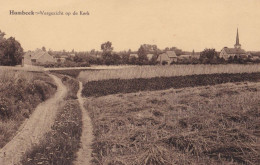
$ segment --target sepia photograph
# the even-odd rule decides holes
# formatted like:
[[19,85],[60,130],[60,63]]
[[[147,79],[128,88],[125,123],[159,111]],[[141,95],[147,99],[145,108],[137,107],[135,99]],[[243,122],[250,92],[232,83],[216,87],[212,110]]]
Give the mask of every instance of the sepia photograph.
[[2,0],[0,4],[0,165],[260,165],[260,6],[260,0],[83,0]]

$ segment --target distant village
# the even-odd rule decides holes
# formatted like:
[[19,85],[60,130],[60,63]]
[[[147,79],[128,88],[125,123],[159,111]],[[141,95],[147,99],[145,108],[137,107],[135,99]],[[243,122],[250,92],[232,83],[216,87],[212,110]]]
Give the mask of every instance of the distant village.
[[[241,48],[239,40],[238,28],[234,47],[232,48],[225,47],[219,52],[217,52],[213,49],[204,49],[208,52],[196,52],[193,50],[189,52],[179,49],[175,47],[170,48],[166,48],[163,50],[158,49],[156,45],[152,45],[146,44],[141,45],[138,51],[130,51],[113,52],[112,42],[108,42],[103,44],[104,48],[102,51],[91,50],[90,52],[75,52],[73,49],[71,52],[61,51],[46,51],[44,47],[41,49],[37,49],[34,51],[29,51],[24,54],[23,59],[23,66],[28,65],[56,65],[60,64],[61,65],[71,60],[71,65],[73,65],[72,61],[76,62],[81,63],[82,66],[90,64],[103,64],[104,62],[109,65],[118,64],[159,64],[163,65],[178,64],[201,63],[203,59],[203,53],[207,53],[204,58],[212,58],[213,63],[233,62],[237,60],[237,62],[255,62],[260,60],[260,52],[248,52]],[[107,57],[103,57],[104,53],[108,53]]]
[[[39,48],[33,51],[23,52],[19,42],[15,41],[12,37],[6,40],[2,37],[6,34],[0,31],[1,35],[2,45],[6,45],[3,41],[9,42],[15,42],[21,58],[17,59],[12,65],[21,64],[19,65],[26,66],[37,65],[47,67],[86,67],[92,65],[139,65],[159,65],[182,64],[212,64],[235,63],[260,63],[260,52],[247,51],[243,49],[240,43],[239,38],[239,33],[237,28],[237,31],[234,47],[223,47],[219,53],[214,49],[205,49],[204,51],[198,52],[194,50],[188,51],[184,51],[176,47],[166,48],[162,50],[155,45],[145,44],[141,45],[137,51],[131,51],[133,50],[115,52],[113,49],[112,42],[108,41],[102,44],[101,45],[101,50],[94,50],[82,52],[77,52],[73,50],[69,51],[61,50],[63,51],[54,51],[50,49],[47,51],[45,47]],[[1,51],[1,45],[0,46],[0,65],[9,65],[8,61],[12,60],[8,51],[5,55],[5,50]],[[6,49],[7,51],[11,49]]]

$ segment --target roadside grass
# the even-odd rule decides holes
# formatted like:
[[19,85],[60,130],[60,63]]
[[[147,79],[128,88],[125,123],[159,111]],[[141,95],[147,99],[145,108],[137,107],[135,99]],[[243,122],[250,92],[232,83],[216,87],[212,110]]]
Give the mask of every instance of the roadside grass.
[[205,74],[228,73],[245,73],[260,72],[260,65],[258,64],[247,65],[235,64],[229,64],[225,65],[181,65],[159,66],[143,66],[127,67],[119,69],[113,69],[94,71],[82,71],[79,75],[79,79],[83,82],[102,80],[111,79],[130,79],[143,78],[162,77],[166,77],[181,76],[199,74]]
[[118,164],[122,165],[135,164],[242,164],[258,164],[260,160],[260,148],[259,144],[260,128],[259,118],[260,116],[260,84],[251,82],[239,82],[208,86],[140,92],[135,93],[111,95],[99,97],[90,97],[86,98],[85,105],[86,109],[89,110],[93,125],[93,130],[95,138],[92,146],[93,150],[94,164]]
[[25,119],[28,118],[38,104],[46,100],[52,96],[55,92],[57,87],[54,84],[53,80],[47,75],[43,73],[37,72],[16,71],[10,70],[1,70],[0,73],[0,149],[8,142],[13,138],[16,132]]
[[260,72],[256,73],[237,73],[231,74],[225,73],[221,74],[193,75],[180,76],[168,77],[159,77],[147,78],[125,79],[114,79],[94,81],[85,82],[83,91],[83,95],[87,97],[92,96],[101,96],[120,93],[128,93],[142,91],[147,91],[160,90],[172,88],[178,88],[191,87],[220,84],[231,82],[251,81],[255,82],[260,80]]
[[58,75],[62,80],[62,81],[67,87],[70,92],[65,99],[63,104],[60,108],[54,124],[51,131],[45,135],[45,136],[39,146],[34,146],[30,151],[26,153],[26,155],[22,161],[23,165],[48,164],[55,164],[70,165],[74,161],[76,157],[76,153],[80,146],[80,139],[82,131],[81,109],[80,108],[77,100],[76,94],[79,88],[79,85],[77,80],[67,76],[62,75]]

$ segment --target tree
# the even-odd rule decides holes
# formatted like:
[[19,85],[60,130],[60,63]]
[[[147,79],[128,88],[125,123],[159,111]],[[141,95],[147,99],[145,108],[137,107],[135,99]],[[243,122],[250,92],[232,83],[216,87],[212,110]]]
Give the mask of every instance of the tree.
[[138,63],[139,65],[143,65],[148,63],[147,53],[147,49],[145,49],[145,45],[144,47],[142,44],[138,50]]
[[203,63],[217,63],[218,59],[218,55],[216,51],[214,50],[216,49],[203,49],[205,50],[200,53],[200,58],[199,58],[202,64]]
[[170,48],[170,50],[175,52],[178,57],[179,55],[183,54],[183,51],[182,50],[177,48],[178,47],[174,47]]
[[102,44],[101,45],[101,50],[103,51],[102,56],[103,60],[106,65],[109,65],[114,64],[112,52],[113,48],[112,46],[112,42],[108,41]]
[[4,40],[4,37],[6,34],[0,30],[0,42]]
[[121,62],[121,57],[117,54],[112,54],[112,63],[111,64],[115,65],[119,65]]
[[149,62],[149,65],[155,65],[159,63],[159,61],[157,61],[158,56],[156,55],[154,55]]
[[101,45],[101,50],[104,52],[110,52],[111,53],[113,51],[112,42],[108,41],[104,43]]
[[131,57],[129,60],[129,64],[136,65],[138,60],[136,57]]
[[23,53],[23,49],[18,41],[14,40],[16,39],[12,37],[8,38],[8,39],[1,42],[0,43],[0,50],[3,50],[0,53],[0,64],[3,65],[7,65],[12,66],[16,65],[21,64]]
[[42,50],[42,51],[46,52],[46,49],[43,45]]
[[130,54],[126,53],[128,54],[122,54],[122,63],[125,64],[129,64],[129,62]]
[[167,47],[163,50],[166,51],[174,51],[176,54],[178,56],[184,53],[183,52],[182,50],[177,48],[178,47],[170,47],[172,48]]

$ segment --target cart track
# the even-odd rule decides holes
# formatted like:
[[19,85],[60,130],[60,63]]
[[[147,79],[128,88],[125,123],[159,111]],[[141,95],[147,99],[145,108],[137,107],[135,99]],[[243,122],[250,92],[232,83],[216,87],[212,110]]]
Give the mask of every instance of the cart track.
[[91,147],[93,139],[92,125],[91,120],[86,109],[84,107],[84,101],[81,95],[82,93],[82,82],[79,82],[79,90],[77,94],[77,95],[81,110],[82,110],[82,120],[83,124],[82,129],[81,143],[81,147],[78,152],[76,161],[73,163],[76,165],[86,165],[91,164],[92,156],[92,147]]

